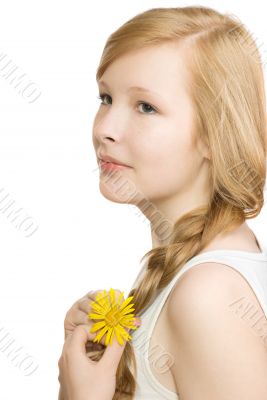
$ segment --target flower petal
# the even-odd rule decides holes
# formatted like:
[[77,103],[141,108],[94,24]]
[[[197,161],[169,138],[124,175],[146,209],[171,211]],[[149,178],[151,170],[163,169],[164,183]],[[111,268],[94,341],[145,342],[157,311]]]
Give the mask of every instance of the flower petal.
[[104,318],[103,315],[92,313],[90,313],[88,314],[89,318],[94,319],[103,319]]
[[123,341],[121,337],[120,333],[117,327],[113,328],[115,329],[115,332],[117,340],[121,346],[122,344],[123,346]]
[[125,292],[121,292],[119,296],[117,301],[118,301],[119,304],[121,304],[121,301],[123,297],[124,293]]
[[93,310],[99,312],[99,313],[103,313],[104,314],[106,312],[105,307],[102,306],[94,302],[95,303],[91,303],[91,306]]
[[131,304],[129,305],[119,312],[123,315],[127,314],[127,313],[135,310],[135,308],[131,308],[133,304]]
[[134,319],[131,320],[127,321],[122,320],[121,319],[120,324],[123,326],[129,329],[136,329],[137,327],[138,326],[134,325]]
[[124,340],[129,340],[130,337],[131,339],[131,337],[126,330],[122,328],[121,330],[120,328],[120,334],[126,339]]
[[107,298],[107,291],[105,290],[101,292],[98,292],[96,296],[97,303],[98,301],[100,305],[105,306],[108,304],[109,304],[109,302]]
[[113,332],[113,328],[110,328],[106,336],[105,343],[105,344],[107,347],[110,342],[110,339]]
[[111,329],[107,326],[105,326],[96,336],[93,341],[94,341],[94,342],[98,340],[99,341],[100,341],[102,337],[106,332],[107,331],[109,330],[107,329]]
[[90,331],[92,333],[98,330],[104,326],[106,326],[106,322],[105,321],[102,321],[95,323],[92,327]]
[[110,294],[111,304],[113,308],[115,304],[115,293],[114,289],[111,288],[110,290]]
[[129,302],[130,304],[130,302],[133,298],[135,296],[131,296],[127,298],[122,304],[120,308],[121,308],[121,311],[125,306],[126,308],[126,304],[127,306]]

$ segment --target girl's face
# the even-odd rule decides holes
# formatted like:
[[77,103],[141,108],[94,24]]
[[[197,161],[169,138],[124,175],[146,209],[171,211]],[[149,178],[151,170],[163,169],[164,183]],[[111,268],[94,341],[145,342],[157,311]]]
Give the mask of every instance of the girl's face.
[[[93,143],[97,157],[100,153],[110,156],[131,167],[113,173],[113,179],[107,179],[107,171],[100,169],[100,189],[103,195],[111,201],[135,204],[144,199],[148,200],[159,207],[175,208],[190,207],[205,195],[207,166],[205,162],[204,153],[205,148],[193,134],[193,108],[185,85],[189,78],[183,59],[181,47],[169,43],[153,47],[149,47],[123,55],[113,62],[107,69],[98,83],[103,102],[100,106],[93,123]],[[127,186],[132,188],[127,191],[135,194],[134,198],[125,195]],[[122,187],[125,182],[125,191],[119,192],[118,187]],[[118,175],[117,190],[115,190],[115,179]],[[173,213],[169,210],[164,209],[168,213]]]

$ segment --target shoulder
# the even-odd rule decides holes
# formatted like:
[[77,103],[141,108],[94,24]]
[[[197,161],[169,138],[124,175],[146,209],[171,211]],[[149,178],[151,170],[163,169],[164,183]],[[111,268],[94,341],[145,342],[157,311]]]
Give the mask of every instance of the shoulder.
[[196,310],[204,312],[211,312],[221,306],[225,307],[225,302],[229,301],[229,303],[242,297],[246,297],[247,300],[256,304],[260,307],[258,300],[250,284],[243,275],[233,268],[225,264],[213,262],[204,262],[192,267],[181,276],[171,292],[168,305],[170,314],[177,304],[182,302],[184,307],[192,307]]
[[[185,326],[187,335],[190,324],[194,324],[194,332],[198,329],[220,328],[222,322],[232,325],[236,324],[240,327],[244,326],[238,318],[233,318],[237,309],[245,311],[250,304],[250,310],[258,311],[258,316],[260,313],[264,314],[258,299],[249,283],[242,274],[230,266],[219,263],[211,262],[204,262],[191,268],[182,275],[173,288],[169,296],[167,307],[167,314],[169,323],[176,327],[182,333]],[[201,319],[202,325],[198,327],[195,326],[196,319]],[[206,319],[207,325],[204,324]]]
[[[199,264],[191,268],[182,275],[173,288],[169,296],[167,307],[167,314],[169,324],[182,335],[193,335],[198,330],[215,328],[212,324],[219,324],[223,317],[230,318],[230,314],[231,304],[249,295],[251,300],[251,295],[249,286],[239,273],[232,268],[223,264],[211,262]],[[197,320],[202,322],[200,326],[196,326]],[[207,325],[204,324],[205,320]]]
[[[175,361],[172,370],[180,394],[189,400],[198,400],[214,398],[219,400],[227,397],[236,398],[255,398],[262,399],[267,398],[267,323],[265,332],[266,338],[260,336],[252,326],[252,320],[247,320],[240,318],[240,310],[247,311],[249,306],[254,305],[257,318],[262,312],[262,324],[267,322],[257,299],[252,289],[244,277],[231,267],[220,263],[206,262],[193,267],[184,273],[177,282],[170,294],[167,305],[167,328]],[[194,377],[194,390],[192,390],[192,377]]]

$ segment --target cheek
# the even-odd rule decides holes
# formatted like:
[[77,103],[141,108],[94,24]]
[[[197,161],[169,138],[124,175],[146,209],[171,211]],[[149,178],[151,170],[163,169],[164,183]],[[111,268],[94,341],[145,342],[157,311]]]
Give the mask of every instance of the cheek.
[[190,172],[190,154],[184,151],[180,148],[175,153],[174,149],[166,148],[162,147],[162,153],[157,154],[157,157],[153,156],[148,158],[147,162],[141,172],[141,184],[147,194],[163,196],[176,193],[185,183]]
[[157,128],[157,132],[153,132],[153,137],[150,135],[149,139],[141,146],[142,150],[137,158],[138,162],[136,175],[140,189],[148,196],[154,197],[159,196],[164,196],[176,193],[185,183],[192,172],[191,167],[193,160],[193,152],[190,131],[185,131],[184,128],[176,124],[177,128],[174,132],[172,123],[171,126],[162,126]]

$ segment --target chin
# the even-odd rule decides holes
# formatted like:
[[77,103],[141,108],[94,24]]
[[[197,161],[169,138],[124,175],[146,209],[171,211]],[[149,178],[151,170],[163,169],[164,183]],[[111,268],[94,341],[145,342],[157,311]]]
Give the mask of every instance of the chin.
[[99,189],[101,193],[106,199],[115,203],[126,204],[133,204],[133,198],[134,194],[133,192],[132,194],[130,190],[127,191],[119,182],[118,185],[117,185],[110,182],[104,182],[100,181],[99,185]]

